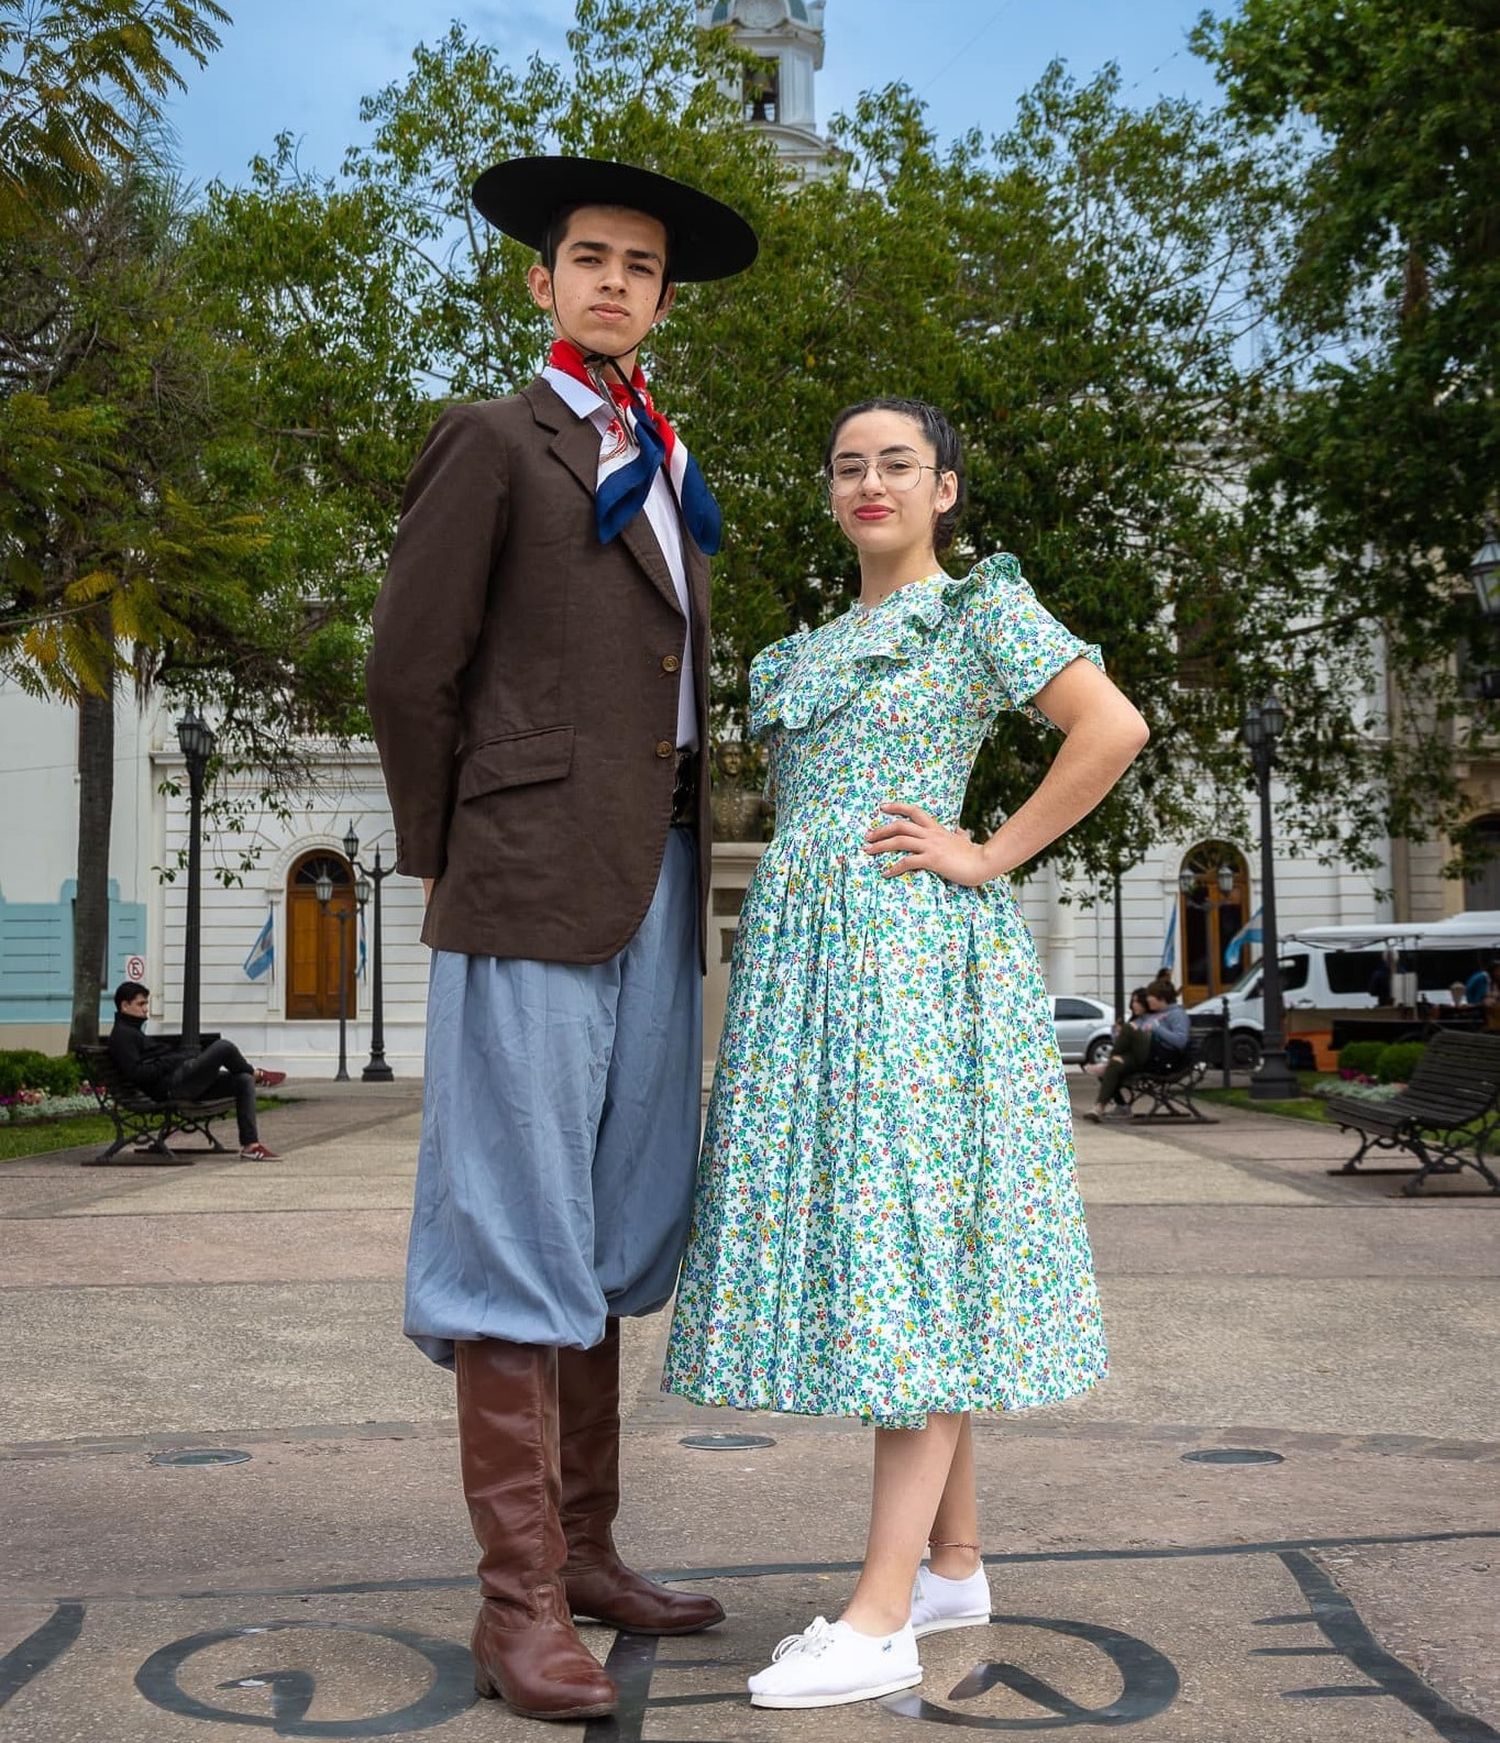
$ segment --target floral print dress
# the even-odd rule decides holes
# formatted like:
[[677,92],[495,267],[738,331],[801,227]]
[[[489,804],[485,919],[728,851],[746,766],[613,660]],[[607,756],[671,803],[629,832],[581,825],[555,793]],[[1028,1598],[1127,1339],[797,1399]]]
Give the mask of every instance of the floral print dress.
[[886,858],[861,851],[882,801],[910,802],[955,825],[975,754],[1000,710],[1020,708],[1074,658],[1100,659],[1041,607],[1011,554],[995,555],[958,580],[939,574],[763,650],[751,668],[751,731],[768,740],[777,823],[743,903],[690,1237],[667,1354],[664,1388],[704,1403],[858,1418],[889,1428],[921,1428],[929,1412],[1012,1409],[1056,1402],[1085,1390],[1106,1373],[1106,1348],[1076,1174],[1071,1114],[1047,996],[1029,931],[1005,880],[969,889],[925,872],[885,879]]

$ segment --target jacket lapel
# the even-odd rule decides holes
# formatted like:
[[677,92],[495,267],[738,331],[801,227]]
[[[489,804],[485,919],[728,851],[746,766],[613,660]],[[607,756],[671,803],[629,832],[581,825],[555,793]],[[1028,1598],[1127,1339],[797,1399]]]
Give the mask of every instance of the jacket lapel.
[[[599,434],[591,420],[574,415],[545,381],[533,382],[524,392],[539,423],[555,432],[549,450],[585,489],[592,501],[596,491],[600,449]],[[644,512],[635,516],[618,536],[655,587],[677,611],[681,608],[668,566]],[[702,559],[684,529],[683,545],[688,556],[690,584],[692,579],[692,558]],[[692,596],[697,607],[696,588]],[[703,598],[706,606],[706,581]]]
[[706,645],[710,611],[710,560],[699,548],[684,525],[682,539],[689,593],[695,628]]

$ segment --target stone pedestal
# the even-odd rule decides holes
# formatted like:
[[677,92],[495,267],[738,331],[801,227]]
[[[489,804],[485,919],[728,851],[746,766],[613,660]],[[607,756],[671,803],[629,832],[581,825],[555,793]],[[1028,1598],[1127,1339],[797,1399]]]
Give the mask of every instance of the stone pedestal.
[[723,1023],[728,986],[730,960],[745,890],[766,844],[748,841],[716,841],[713,845],[708,920],[708,961],[704,992],[703,1033],[704,1085],[710,1083]]

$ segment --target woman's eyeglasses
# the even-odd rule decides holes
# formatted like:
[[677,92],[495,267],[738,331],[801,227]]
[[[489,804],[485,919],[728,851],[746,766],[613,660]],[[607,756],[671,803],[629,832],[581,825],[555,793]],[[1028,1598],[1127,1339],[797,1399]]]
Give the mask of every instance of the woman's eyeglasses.
[[890,493],[901,493],[914,489],[924,471],[940,472],[939,468],[921,463],[914,457],[901,454],[886,454],[869,459],[859,456],[840,456],[830,463],[824,474],[825,485],[833,497],[843,497],[853,494],[861,488],[870,468],[874,468],[880,481]]

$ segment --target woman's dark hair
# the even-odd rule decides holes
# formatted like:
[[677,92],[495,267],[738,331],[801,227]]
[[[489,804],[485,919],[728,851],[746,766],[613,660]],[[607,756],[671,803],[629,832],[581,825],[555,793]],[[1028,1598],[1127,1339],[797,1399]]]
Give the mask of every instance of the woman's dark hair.
[[1139,1004],[1143,1009],[1146,1005],[1148,989],[1144,985],[1131,990],[1128,1000],[1129,1005]]
[[962,446],[959,436],[943,413],[926,402],[898,397],[876,398],[847,407],[836,417],[825,448],[823,467],[826,475],[831,463],[841,429],[855,417],[871,412],[882,411],[898,414],[915,422],[935,452],[935,463],[939,473],[951,472],[956,476],[957,490],[953,506],[937,516],[934,531],[934,549],[939,555],[950,548],[965,503],[966,493]]

